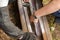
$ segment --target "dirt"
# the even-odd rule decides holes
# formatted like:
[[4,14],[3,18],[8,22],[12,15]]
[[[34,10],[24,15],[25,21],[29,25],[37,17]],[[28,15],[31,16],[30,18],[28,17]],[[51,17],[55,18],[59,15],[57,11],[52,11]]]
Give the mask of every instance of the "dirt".
[[48,15],[47,19],[48,19],[49,24],[51,30],[51,26],[52,27],[55,28],[52,32],[52,29],[51,31],[53,39],[54,40],[60,40],[60,23],[54,23],[55,17],[51,15]]

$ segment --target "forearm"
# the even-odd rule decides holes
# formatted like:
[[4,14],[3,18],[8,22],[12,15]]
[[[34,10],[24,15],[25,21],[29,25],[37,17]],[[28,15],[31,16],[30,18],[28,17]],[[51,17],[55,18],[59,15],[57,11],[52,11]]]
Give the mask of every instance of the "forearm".
[[40,17],[41,16],[47,15],[59,10],[60,8],[57,2],[58,1],[52,1],[52,2],[43,7],[35,12],[35,15]]

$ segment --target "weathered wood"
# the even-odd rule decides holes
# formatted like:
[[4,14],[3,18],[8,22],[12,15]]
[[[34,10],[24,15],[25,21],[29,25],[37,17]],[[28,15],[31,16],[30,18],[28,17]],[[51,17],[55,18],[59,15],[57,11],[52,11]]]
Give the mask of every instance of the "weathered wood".
[[48,40],[52,40],[52,34],[51,34],[48,22],[46,16],[43,17],[44,26],[46,33]]
[[29,32],[33,32],[31,26],[28,14],[28,11],[26,7],[24,7],[25,15],[27,27]]
[[41,18],[37,18],[39,19],[40,27],[42,32],[43,38],[44,40],[48,40],[47,37],[44,27],[44,25],[42,17],[39,17]]
[[28,32],[26,21],[24,14],[23,4],[23,0],[18,0],[18,4],[20,16],[22,26],[22,30],[25,32]]
[[[38,19],[38,21],[36,21],[36,18],[34,22],[35,30],[38,37],[38,40],[40,40],[39,37],[41,36],[41,32],[43,37],[43,40],[52,40],[52,36],[51,36],[50,29],[49,29],[48,21],[47,21],[46,16],[43,17],[37,18]],[[18,0],[18,3],[19,3],[19,11],[20,11],[20,16],[21,16],[21,23],[22,23],[22,25],[25,25],[25,27],[23,27],[24,31],[27,29],[29,32],[34,32],[32,31],[32,28],[31,28],[32,26],[30,25],[29,16],[28,16],[28,10],[27,10],[28,7],[23,7],[23,4],[24,2],[22,1],[22,3],[21,3],[21,0]],[[35,11],[42,7],[42,0],[40,0],[40,3],[39,0],[29,0],[29,2],[30,3],[29,6],[30,6],[30,11],[32,16]],[[22,14],[23,16],[21,16]],[[22,17],[24,18],[22,19]],[[19,1],[20,1],[20,4]],[[28,6],[26,5],[26,6]],[[21,14],[21,13],[23,13]],[[24,21],[24,23],[23,22]],[[24,23],[26,23],[24,24]],[[27,28],[25,29],[25,28]],[[48,36],[48,35],[50,35]],[[23,19],[24,19],[24,20]],[[22,21],[23,20],[23,21]]]
[[[44,40],[52,40],[52,38],[49,27],[48,22],[45,16],[41,18],[39,18],[41,30],[43,35]],[[40,6],[38,5],[42,3],[39,3],[39,1],[35,1],[37,2],[37,8],[38,10],[41,6],[42,7],[42,5]],[[40,0],[41,2],[43,1],[41,0]],[[48,37],[48,35],[49,35],[49,36]]]
[[[48,40],[47,37],[44,27],[44,23],[42,17],[40,17],[38,18],[39,22],[41,31],[42,32],[43,40]],[[37,10],[40,9],[43,5],[42,4],[42,0],[36,0],[36,4]]]
[[[42,40],[42,34],[41,33],[40,25],[37,19],[34,19],[34,22],[33,22],[35,27],[35,31],[38,39],[37,40]],[[31,15],[33,15],[33,14],[37,9],[39,7],[40,8],[42,4],[41,1],[38,7],[37,7],[37,2],[36,2],[37,0],[29,0],[29,3],[30,3],[30,10],[31,10]],[[40,6],[40,7],[39,6]]]

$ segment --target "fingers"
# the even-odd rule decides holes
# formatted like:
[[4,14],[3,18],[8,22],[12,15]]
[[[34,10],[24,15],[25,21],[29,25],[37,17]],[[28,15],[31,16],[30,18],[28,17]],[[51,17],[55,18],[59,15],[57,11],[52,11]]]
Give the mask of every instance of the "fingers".
[[29,2],[29,0],[22,0],[25,2]]
[[38,19],[36,19],[32,16],[30,16],[30,22],[38,22]]
[[33,22],[34,21],[34,17],[32,16],[30,16],[30,22]]

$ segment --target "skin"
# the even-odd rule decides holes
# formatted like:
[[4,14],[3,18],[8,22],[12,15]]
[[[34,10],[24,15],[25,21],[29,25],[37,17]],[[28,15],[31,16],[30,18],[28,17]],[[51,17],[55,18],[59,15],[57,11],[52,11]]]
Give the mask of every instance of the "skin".
[[38,16],[39,17],[47,15],[57,11],[60,9],[60,0],[52,0],[50,3],[40,9],[39,9],[35,12],[35,16]]
[[[60,8],[60,0],[52,0],[51,2],[40,9],[39,9],[36,11],[35,11],[34,15],[37,17],[46,16],[44,15],[52,14],[54,12],[58,11]],[[33,22],[34,21],[34,17],[32,15],[30,18],[31,20],[29,21]]]
[[29,2],[29,0],[22,0],[25,2]]

